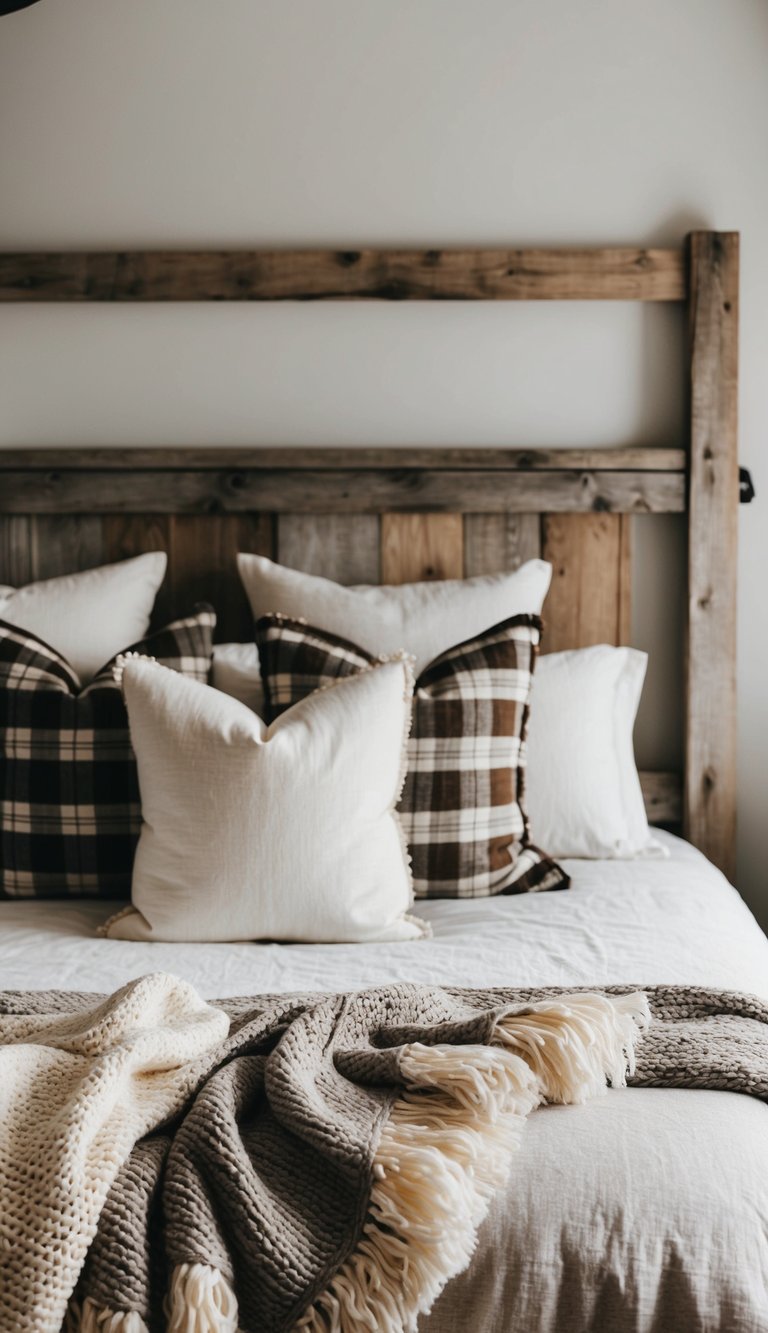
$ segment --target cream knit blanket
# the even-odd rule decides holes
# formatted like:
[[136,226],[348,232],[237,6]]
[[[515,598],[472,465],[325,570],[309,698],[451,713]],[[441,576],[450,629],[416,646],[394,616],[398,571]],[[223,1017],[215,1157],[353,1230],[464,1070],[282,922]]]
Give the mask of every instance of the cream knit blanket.
[[204,1003],[188,983],[159,973],[129,984],[98,1007],[78,1014],[0,1014],[0,1331],[7,1333],[28,1329],[40,1333],[58,1333],[111,1186],[137,1140],[177,1111],[194,1083],[196,1062],[225,1039],[230,1023],[225,1013]]

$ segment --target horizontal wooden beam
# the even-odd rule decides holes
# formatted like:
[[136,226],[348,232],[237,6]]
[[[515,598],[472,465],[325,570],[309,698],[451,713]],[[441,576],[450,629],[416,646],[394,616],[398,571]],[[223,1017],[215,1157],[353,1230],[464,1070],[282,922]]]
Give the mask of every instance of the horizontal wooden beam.
[[276,470],[199,471],[191,468],[187,471],[139,470],[11,470],[0,473],[0,513],[200,513],[264,511],[277,512],[379,513],[388,511],[505,512],[620,512],[624,513],[681,512],[685,509],[685,478],[683,473],[559,471],[538,472],[431,470],[404,468],[397,470]]
[[254,301],[346,299],[414,300],[620,300],[683,301],[687,291],[684,259],[681,250],[622,247],[582,249],[280,250],[0,253],[0,301],[20,302],[71,301]]
[[348,471],[411,468],[430,470],[465,470],[562,471],[685,472],[687,455],[684,449],[635,446],[619,446],[589,449],[547,448],[417,448],[321,447],[299,448],[271,447],[240,448],[224,447],[170,449],[166,448],[0,449],[0,471],[49,470],[85,471],[98,470],[215,470],[229,469],[268,470],[287,468],[298,470]]
[[683,779],[681,773],[661,771],[641,771],[639,775],[647,815],[649,822],[659,824],[678,824],[682,822],[683,814]]

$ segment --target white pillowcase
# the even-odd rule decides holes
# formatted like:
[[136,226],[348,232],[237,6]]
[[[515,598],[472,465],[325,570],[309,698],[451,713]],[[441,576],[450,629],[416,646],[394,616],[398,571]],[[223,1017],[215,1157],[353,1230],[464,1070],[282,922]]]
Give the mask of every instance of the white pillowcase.
[[242,703],[146,659],[127,659],[123,670],[123,685],[138,768],[144,822],[134,864],[131,907],[106,925],[111,938],[177,941],[226,941],[260,939],[319,942],[410,940],[427,933],[426,926],[405,914],[413,898],[410,868],[395,805],[402,787],[406,735],[410,724],[412,677],[407,659],[390,661],[317,692],[286,712],[269,728]]
[[213,687],[234,698],[239,700],[256,713],[263,713],[265,704],[263,686],[261,681],[259,657],[255,642],[234,643],[214,645],[211,681]]
[[553,856],[601,859],[665,855],[664,849],[649,830],[634,754],[632,734],[646,670],[647,655],[635,649],[602,645],[542,656],[536,666],[531,697],[527,752],[527,802],[532,840]]
[[167,558],[164,552],[153,552],[110,565],[30,584],[18,589],[0,585],[0,618],[35,635],[63,656],[74,669],[82,684],[86,684],[110,659],[146,635],[155,598],[165,575]]
[[541,560],[530,560],[512,573],[457,580],[352,588],[284,567],[260,555],[239,553],[238,568],[255,619],[276,611],[295,618],[307,618],[318,628],[348,639],[375,654],[390,654],[404,649],[416,657],[416,675],[446,650],[516,614],[540,614],[551,581],[551,565]]

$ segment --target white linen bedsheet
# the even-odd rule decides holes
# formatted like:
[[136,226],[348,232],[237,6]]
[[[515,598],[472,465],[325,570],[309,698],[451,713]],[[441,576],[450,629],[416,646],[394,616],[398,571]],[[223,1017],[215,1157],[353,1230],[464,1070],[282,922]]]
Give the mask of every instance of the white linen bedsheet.
[[413,910],[432,924],[432,940],[364,945],[188,944],[143,943],[108,940],[96,936],[96,928],[122,905],[84,900],[0,901],[0,989],[65,989],[105,992],[150,971],[170,971],[193,983],[206,998],[277,992],[337,991],[402,981],[468,986],[686,983],[747,990],[768,1000],[768,942],[737,893],[699,852],[671,834],[658,834],[670,850],[670,859],[657,861],[563,861],[572,878],[571,891],[470,900],[417,901]]
[[[732,1093],[671,1089],[612,1091],[584,1107],[545,1108],[531,1116],[508,1189],[494,1201],[469,1270],[449,1284],[430,1315],[418,1321],[421,1333],[768,1333],[768,1105]],[[768,942],[735,890],[698,852],[677,838],[659,833],[671,854],[665,861],[564,862],[574,881],[570,892],[415,904],[433,926],[432,940],[369,945],[147,944],[99,939],[94,930],[114,909],[108,903],[0,901],[0,989],[58,988],[106,992],[150,970],[167,970],[187,978],[208,998],[269,992],[353,989],[401,980],[469,986],[681,983],[745,990],[768,1000]]]

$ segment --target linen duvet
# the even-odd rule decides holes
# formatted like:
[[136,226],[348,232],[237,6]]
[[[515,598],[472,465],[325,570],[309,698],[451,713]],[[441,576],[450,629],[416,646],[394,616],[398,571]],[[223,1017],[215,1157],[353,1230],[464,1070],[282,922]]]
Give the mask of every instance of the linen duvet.
[[[768,1329],[768,1105],[734,1092],[645,1087],[612,1092],[583,1107],[546,1107],[532,1113],[507,1189],[493,1202],[468,1271],[451,1281],[418,1328],[438,1333],[472,1329],[532,1333],[565,1330],[726,1330],[755,1333]],[[668,835],[661,835],[671,854],[660,862],[565,863],[573,885],[570,894],[423,903],[420,910],[431,922],[434,938],[414,943],[343,946],[147,945],[97,939],[93,929],[109,915],[111,904],[75,902],[0,903],[0,983],[3,989],[66,989],[104,993],[148,971],[169,971],[191,982],[208,998],[265,993],[339,991],[405,981],[451,987],[696,985],[748,992],[768,1001],[768,944],[738,896],[698,852]]]

